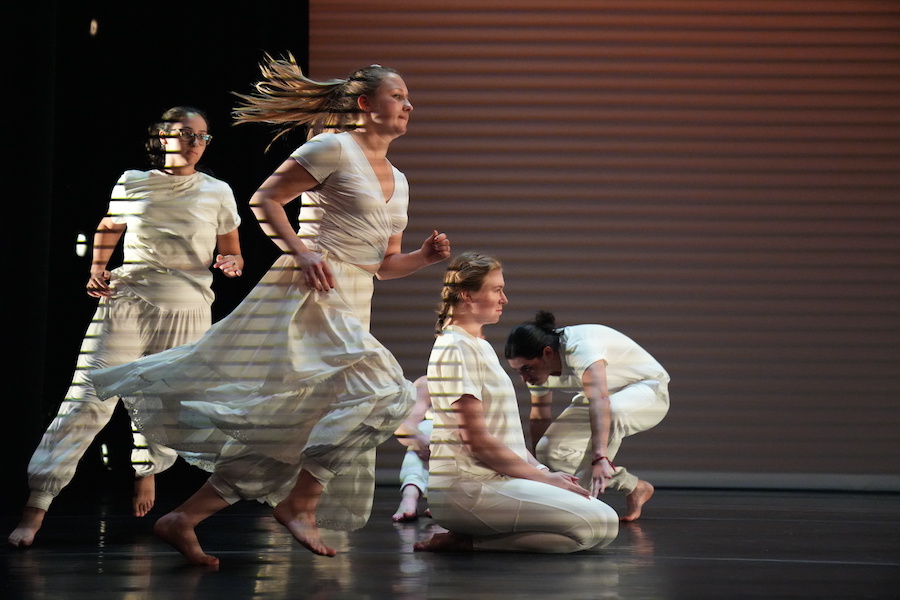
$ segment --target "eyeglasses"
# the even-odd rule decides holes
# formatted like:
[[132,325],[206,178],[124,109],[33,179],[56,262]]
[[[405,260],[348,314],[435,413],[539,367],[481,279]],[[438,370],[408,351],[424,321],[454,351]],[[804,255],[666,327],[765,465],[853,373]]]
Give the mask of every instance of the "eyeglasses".
[[208,134],[199,134],[189,130],[181,129],[183,130],[174,130],[169,134],[173,137],[177,137],[182,141],[191,144],[196,140],[199,145],[205,146],[212,142],[212,136]]

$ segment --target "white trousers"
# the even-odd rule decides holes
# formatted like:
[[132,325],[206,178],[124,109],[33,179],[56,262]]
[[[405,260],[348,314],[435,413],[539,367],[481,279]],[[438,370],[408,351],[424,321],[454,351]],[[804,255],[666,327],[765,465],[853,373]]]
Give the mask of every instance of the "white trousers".
[[[401,490],[409,485],[413,485],[419,489],[421,498],[427,498],[428,492],[428,485],[429,475],[428,464],[420,459],[418,454],[412,450],[407,450],[402,461],[400,472],[400,476]],[[424,435],[430,438],[433,426],[433,420],[429,419],[425,419],[419,424],[418,428]]]
[[[191,310],[166,311],[149,304],[137,297],[120,293],[114,299],[102,298],[93,317],[81,346],[74,375],[69,390],[56,415],[45,432],[28,465],[28,483],[31,491],[27,506],[47,510],[55,497],[73,478],[79,461],[95,438],[111,419],[118,400],[113,398],[104,401],[98,398],[87,374],[90,370],[133,361],[144,355],[154,353],[198,339],[211,326],[211,309],[204,301]],[[133,428],[135,446],[132,453],[132,463],[138,476],[146,476],[163,471],[173,465],[178,455],[174,451],[148,441]]]
[[[593,453],[588,401],[584,394],[577,394],[571,403],[548,428],[536,447],[536,458],[551,469],[576,475],[584,488],[589,489],[592,472],[591,461]],[[650,429],[660,423],[669,410],[669,397],[667,384],[649,379],[626,386],[610,395],[611,422],[607,450],[608,459],[614,459],[625,437]],[[638,478],[621,467],[617,467],[616,474],[607,484],[608,489],[618,490],[628,494],[637,486]]]
[[429,504],[433,516],[439,524],[454,533],[473,536],[474,549],[478,551],[535,552],[542,553],[568,553],[605,546],[617,537],[619,523],[617,513],[610,507],[596,498],[587,498],[548,484],[517,478],[500,478],[489,480],[456,480],[447,487],[434,485],[431,490]]

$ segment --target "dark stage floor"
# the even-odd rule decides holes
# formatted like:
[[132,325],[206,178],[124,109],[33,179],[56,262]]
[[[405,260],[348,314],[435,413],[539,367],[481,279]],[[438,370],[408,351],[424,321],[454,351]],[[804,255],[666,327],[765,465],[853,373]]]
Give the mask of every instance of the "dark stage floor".
[[[603,550],[562,556],[501,554],[441,555],[412,552],[412,544],[433,526],[429,518],[409,525],[395,525],[389,520],[399,498],[395,487],[379,487],[372,518],[364,529],[350,533],[328,532],[326,540],[341,551],[336,558],[315,557],[300,547],[270,518],[267,508],[251,503],[239,504],[209,520],[198,531],[206,550],[222,559],[218,571],[186,566],[181,556],[151,535],[152,517],[137,519],[124,514],[127,507],[121,498],[85,508],[83,491],[60,499],[48,517],[34,547],[24,551],[9,549],[0,552],[3,574],[0,595],[3,599],[260,599],[302,598],[333,599],[476,599],[523,598],[584,599],[813,598],[900,598],[900,496],[893,494],[847,494],[812,492],[728,491],[659,489],[639,522],[622,527],[618,539]],[[18,520],[7,512],[2,520],[4,538]],[[166,496],[154,514],[175,505]],[[620,497],[608,498],[616,509],[624,507]]]

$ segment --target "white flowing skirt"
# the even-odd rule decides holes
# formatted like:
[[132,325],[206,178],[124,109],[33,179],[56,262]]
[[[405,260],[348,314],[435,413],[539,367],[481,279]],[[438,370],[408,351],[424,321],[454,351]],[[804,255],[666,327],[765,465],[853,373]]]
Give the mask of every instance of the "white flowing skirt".
[[374,490],[374,447],[389,438],[412,408],[416,396],[412,383],[406,380],[396,359],[367,331],[373,283],[371,273],[325,255],[336,279],[336,290],[320,293],[306,287],[290,256],[280,258],[265,277],[231,314],[214,325],[200,340],[126,364],[90,372],[90,377],[100,397],[120,396],[143,434],[152,441],[174,449],[189,461],[213,472],[210,482],[226,500],[257,499],[273,505],[286,497],[303,467],[326,486],[316,515],[321,527],[352,530],[367,523]]

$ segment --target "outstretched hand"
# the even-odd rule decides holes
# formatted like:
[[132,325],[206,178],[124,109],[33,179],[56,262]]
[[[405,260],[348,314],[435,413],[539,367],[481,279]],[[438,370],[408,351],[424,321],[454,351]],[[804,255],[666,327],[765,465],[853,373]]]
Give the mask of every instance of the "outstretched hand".
[[435,229],[432,234],[428,237],[422,245],[421,250],[427,264],[433,264],[449,258],[451,252],[451,248],[449,239],[445,233],[440,233]]
[[216,261],[213,266],[222,271],[222,273],[229,277],[239,277],[242,275],[242,271],[244,264],[243,258],[240,254],[234,255],[224,255],[218,254],[216,257]]

